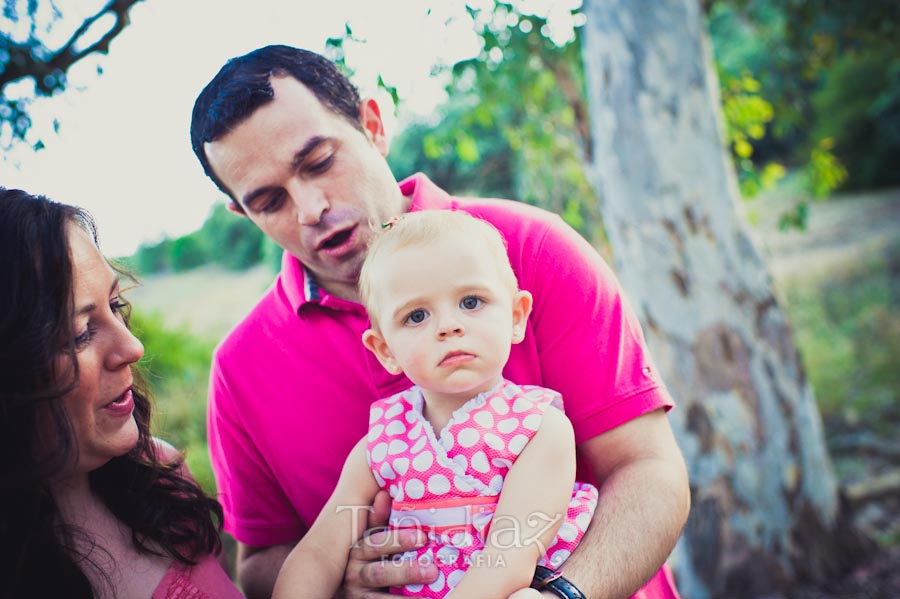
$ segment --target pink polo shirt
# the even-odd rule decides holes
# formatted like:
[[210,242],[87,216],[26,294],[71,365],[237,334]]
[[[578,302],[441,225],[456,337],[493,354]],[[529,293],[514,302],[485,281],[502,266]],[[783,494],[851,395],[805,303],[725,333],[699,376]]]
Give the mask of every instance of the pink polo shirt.
[[[370,322],[362,305],[331,296],[314,286],[295,257],[285,254],[280,275],[254,309],[234,328],[216,350],[212,364],[208,419],[210,453],[225,514],[225,528],[241,542],[257,547],[299,540],[332,493],[347,453],[367,431],[369,403],[408,388],[412,383],[403,375],[389,375],[359,340]],[[579,443],[647,412],[674,404],[656,372],[637,321],[610,270],[596,251],[558,216],[534,207],[513,201],[450,197],[420,173],[399,183],[403,194],[412,197],[411,209],[460,209],[489,221],[504,235],[519,285],[534,295],[534,306],[523,343],[514,345],[503,376],[515,383],[545,386],[561,393]],[[586,464],[579,462],[578,480],[593,480]]]

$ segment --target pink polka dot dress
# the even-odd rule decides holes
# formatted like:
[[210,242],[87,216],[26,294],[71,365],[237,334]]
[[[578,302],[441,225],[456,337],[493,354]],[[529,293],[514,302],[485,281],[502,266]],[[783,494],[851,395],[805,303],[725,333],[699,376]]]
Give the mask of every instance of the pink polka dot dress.
[[[561,398],[556,392],[536,386],[519,386],[504,380],[494,389],[470,400],[455,412],[438,437],[423,415],[423,397],[419,388],[415,387],[372,404],[367,445],[368,462],[377,481],[393,497],[390,528],[421,528],[431,541],[420,549],[405,553],[401,558],[436,563],[441,574],[431,585],[412,585],[390,589],[397,595],[442,598],[456,586],[469,566],[475,564],[490,566],[481,555],[506,473],[540,426],[544,411],[551,405],[561,409]],[[565,518],[554,540],[538,563],[556,569],[567,559],[585,533],[597,503],[597,489],[589,484],[576,482]],[[550,516],[536,515],[545,518],[548,526],[555,521]]]

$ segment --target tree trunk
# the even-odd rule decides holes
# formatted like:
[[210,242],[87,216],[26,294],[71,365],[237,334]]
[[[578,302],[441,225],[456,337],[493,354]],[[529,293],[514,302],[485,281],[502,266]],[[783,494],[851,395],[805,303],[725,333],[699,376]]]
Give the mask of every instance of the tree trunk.
[[587,0],[583,42],[594,152],[588,175],[598,193],[618,276],[641,317],[650,348],[678,406],[669,414],[690,469],[693,508],[684,534],[670,561],[683,597],[753,597],[786,590],[801,581],[821,582],[843,569],[865,544],[848,522],[823,437],[821,420],[784,315],[774,296],[769,275],[747,232],[733,169],[725,147],[717,78],[712,68],[701,9],[698,0]]

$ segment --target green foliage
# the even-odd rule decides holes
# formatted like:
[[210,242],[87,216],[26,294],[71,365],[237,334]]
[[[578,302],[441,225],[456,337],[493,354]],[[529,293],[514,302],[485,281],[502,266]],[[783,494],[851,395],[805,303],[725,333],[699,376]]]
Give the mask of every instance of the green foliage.
[[[437,123],[419,123],[406,128],[394,143],[390,157],[391,168],[400,176],[422,170],[438,184],[455,192],[512,198],[540,206],[557,213],[589,239],[601,244],[603,237],[598,202],[585,177],[582,162],[591,153],[579,41],[573,29],[568,37],[559,35],[566,27],[541,15],[524,12],[523,3],[495,2],[489,9],[468,8],[471,19],[484,44],[479,56],[453,64],[448,92],[450,100],[440,108]],[[582,22],[578,13],[569,15],[577,25]]]
[[198,339],[185,330],[166,328],[160,315],[144,313],[134,309],[131,320],[132,330],[145,346],[145,355],[139,366],[150,388],[154,406],[152,429],[155,435],[167,441],[185,453],[187,463],[196,479],[207,492],[215,492],[215,484],[208,456],[206,430],[206,392],[211,358],[214,342]]
[[786,306],[796,333],[797,342],[824,418],[828,421],[858,426],[888,437],[894,435],[895,422],[885,416],[889,414],[900,416],[900,370],[897,357],[900,353],[900,246],[896,243],[874,259],[852,271],[832,276],[826,281],[810,287],[796,286],[788,289]]
[[[900,183],[899,171],[891,166],[900,148],[900,3],[894,0],[818,3],[798,1],[785,3],[772,0],[714,0],[709,12],[708,23],[718,67],[723,80],[723,98],[727,93],[728,79],[740,78],[747,71],[760,83],[759,96],[771,104],[773,112],[764,137],[747,139],[752,146],[752,164],[757,166],[774,162],[805,171],[808,194],[823,198],[839,187],[864,188]],[[738,154],[738,169],[744,183],[748,156]],[[750,191],[756,189],[751,175]]]
[[218,264],[230,270],[243,270],[258,264],[264,257],[265,235],[247,219],[231,213],[224,204],[216,204],[198,231],[173,239],[166,239],[154,244],[142,245],[133,256],[127,259],[127,263],[140,273],[145,274],[168,271],[182,272],[209,263]]

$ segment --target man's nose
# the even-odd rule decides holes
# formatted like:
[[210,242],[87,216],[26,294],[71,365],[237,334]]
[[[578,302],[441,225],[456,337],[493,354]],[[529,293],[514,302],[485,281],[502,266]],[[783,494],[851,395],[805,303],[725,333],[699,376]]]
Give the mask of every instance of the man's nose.
[[325,192],[317,185],[306,184],[296,179],[289,187],[288,192],[294,203],[296,208],[298,222],[302,225],[312,226],[318,224],[321,220],[322,216],[330,207]]

